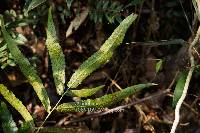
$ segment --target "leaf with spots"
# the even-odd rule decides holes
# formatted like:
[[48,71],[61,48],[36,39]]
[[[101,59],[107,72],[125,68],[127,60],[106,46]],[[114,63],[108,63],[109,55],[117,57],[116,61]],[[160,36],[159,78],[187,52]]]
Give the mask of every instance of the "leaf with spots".
[[5,27],[3,17],[4,16],[0,15],[1,25],[1,30],[6,43],[7,43],[7,46],[15,62],[19,67],[23,74],[28,80],[29,82],[33,87],[33,88],[35,91],[41,102],[47,111],[48,112],[49,112],[51,107],[50,105],[50,101],[44,86],[43,85],[42,81],[38,75],[36,70],[35,69],[30,63],[28,59],[23,55],[17,46],[16,42],[15,41],[9,34],[6,30]]
[[30,127],[34,127],[34,124],[32,116],[30,114],[26,108],[18,98],[16,98],[14,94],[10,91],[2,84],[0,84],[0,92],[1,94],[12,106],[13,107],[19,112],[26,122],[27,122],[32,126]]
[[51,8],[49,8],[48,21],[47,33],[47,37],[46,44],[48,52],[50,57],[52,68],[54,80],[57,92],[60,96],[64,91],[65,77],[65,58],[63,53],[62,50],[61,46],[59,45],[56,33],[56,31],[53,20],[51,10]]
[[70,88],[75,88],[88,76],[94,71],[111,59],[112,56],[115,50],[122,42],[124,38],[126,32],[130,26],[137,17],[137,15],[131,14],[121,22],[119,26],[116,28],[112,34],[105,42],[101,47],[100,49],[84,62],[81,65],[78,70],[75,71],[67,85]]
[[131,95],[139,91],[140,91],[145,88],[150,87],[157,84],[152,83],[148,83],[146,84],[140,84],[129,87],[126,88],[120,91],[116,92],[112,94],[105,95],[99,98],[93,99],[95,100],[90,99],[78,101],[79,102],[74,102],[64,103],[58,106],[56,110],[60,112],[78,112],[93,111],[100,110],[102,109],[110,106],[117,103],[118,102]]
[[103,88],[104,88],[105,85],[103,85],[93,88],[84,88],[80,90],[70,90],[65,94],[67,95],[77,97],[88,97],[94,95],[95,93]]

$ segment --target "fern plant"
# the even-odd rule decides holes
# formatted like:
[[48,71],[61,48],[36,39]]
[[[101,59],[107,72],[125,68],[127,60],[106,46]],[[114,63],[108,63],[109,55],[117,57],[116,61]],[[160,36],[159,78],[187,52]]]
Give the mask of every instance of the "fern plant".
[[98,22],[102,22],[103,18],[105,17],[108,22],[110,23],[114,23],[116,21],[120,23],[122,20],[120,11],[121,12],[123,9],[123,5],[116,1],[108,1],[110,0],[103,1],[105,0],[101,1],[96,0],[94,1],[89,1],[89,2],[91,5],[90,13],[89,16],[90,14],[90,19],[94,21],[95,23]]
[[[13,32],[9,29],[15,28],[20,26],[24,26],[34,22],[27,19],[21,18],[23,19],[19,19],[19,17],[15,11],[11,9],[12,10],[6,10],[3,15],[4,17],[5,25],[7,29],[7,30],[14,39],[14,40],[18,45],[22,45],[27,41],[26,37],[21,34]],[[10,67],[16,66],[16,62],[15,64],[14,59],[7,46],[7,45],[6,41],[2,41],[1,43],[0,41],[0,65],[2,69],[6,68],[8,66],[12,66]],[[0,37],[2,37],[2,34],[0,34]]]
[[[151,83],[145,84],[141,84],[133,86],[128,87],[120,91],[97,98],[93,100],[92,99],[82,100],[77,102],[65,103],[58,105],[64,95],[68,95],[82,97],[86,97],[90,96],[94,94],[105,86],[100,86],[95,88],[76,90],[72,90],[78,87],[78,85],[82,83],[84,79],[88,77],[91,73],[106,63],[110,60],[114,53],[116,48],[121,44],[124,38],[126,32],[130,26],[135,20],[137,17],[137,15],[133,14],[124,19],[102,46],[100,49],[84,62],[82,64],[75,72],[72,76],[70,80],[67,84],[67,86],[64,86],[65,82],[65,64],[64,55],[58,41],[51,11],[51,8],[49,8],[48,19],[47,33],[47,37],[46,44],[49,55],[51,61],[54,81],[58,95],[62,94],[61,98],[54,108],[50,111],[50,107],[51,109],[49,98],[42,82],[35,69],[21,52],[16,44],[16,40],[11,37],[4,24],[3,17],[1,14],[0,17],[1,30],[4,36],[4,40],[7,44],[9,50],[15,62],[20,68],[22,72],[32,86],[44,107],[49,113],[45,121],[54,109],[58,111],[63,112],[90,111],[89,109],[93,108],[94,110],[98,110],[105,107],[108,107],[120,101],[136,92],[148,87],[155,85]],[[0,85],[0,92],[4,97],[23,117],[33,128],[34,126],[33,119],[32,117],[19,99],[17,99],[13,93],[7,89],[4,85]],[[64,92],[65,87],[71,89]],[[39,127],[38,133],[40,129]]]
[[30,63],[27,58],[23,55],[19,49],[16,44],[16,41],[10,36],[5,27],[3,17],[4,16],[0,15],[1,25],[1,30],[3,34],[5,41],[7,44],[7,46],[15,61],[19,66],[21,70],[24,75],[29,81],[29,82],[33,87],[35,91],[42,103],[46,110],[49,112],[51,107],[50,106],[50,102],[46,91],[39,76],[38,75],[35,69]]

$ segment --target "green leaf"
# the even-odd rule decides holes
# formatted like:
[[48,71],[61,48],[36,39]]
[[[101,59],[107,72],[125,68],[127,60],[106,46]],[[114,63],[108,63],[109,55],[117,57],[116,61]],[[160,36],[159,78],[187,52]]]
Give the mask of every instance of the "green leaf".
[[158,59],[160,60],[156,63],[156,73],[158,73],[161,69],[163,64],[163,60],[162,59]]
[[18,111],[25,120],[27,122],[33,127],[34,127],[34,124],[32,116],[30,114],[26,108],[18,98],[16,98],[14,94],[10,91],[2,84],[0,84],[0,92],[3,96],[12,106],[13,107]]
[[14,121],[12,116],[7,108],[6,104],[3,102],[1,102],[0,111],[0,117],[2,124],[3,132],[6,133],[17,133],[18,131],[18,129],[15,122]]
[[54,80],[56,86],[57,92],[60,96],[64,91],[65,77],[65,58],[63,53],[62,50],[61,46],[59,45],[56,33],[56,31],[53,20],[51,12],[51,8],[49,8],[48,21],[47,33],[47,37],[46,44],[48,52],[50,57],[52,68]]
[[46,1],[47,0],[28,0],[25,5],[25,6],[24,10],[26,14],[31,10],[35,8]]
[[174,91],[173,100],[172,106],[175,107],[178,101],[182,95],[186,80],[188,73],[187,71],[182,71],[184,72],[181,72],[178,80]]
[[120,25],[116,28],[112,34],[101,47],[100,49],[84,62],[82,64],[79,68],[79,69],[75,71],[67,85],[70,88],[75,88],[88,76],[94,71],[111,59],[112,56],[115,50],[122,42],[124,38],[125,34],[127,30],[133,22],[137,17],[137,15],[134,15],[132,14],[130,15],[120,23]]
[[77,97],[88,97],[93,95],[97,93],[96,92],[102,89],[102,87],[103,89],[105,85],[103,85],[93,88],[86,88],[79,90],[70,90],[65,94],[67,95]]
[[9,34],[6,30],[4,24],[3,17],[4,16],[0,15],[0,19],[2,24],[1,27],[2,32],[5,40],[7,44],[7,46],[13,58],[16,63],[17,64],[18,64],[20,69],[24,75],[28,80],[29,82],[32,86],[43,105],[47,111],[48,112],[49,112],[51,107],[50,106],[50,101],[44,86],[34,67],[30,64],[29,60],[23,55],[17,46],[16,43]]
[[145,88],[150,87],[157,84],[150,83],[146,83],[148,84],[140,84],[129,87],[126,88],[120,91],[116,92],[112,94],[105,95],[99,98],[97,98],[93,100],[90,99],[78,101],[79,102],[74,102],[64,103],[58,106],[56,110],[60,112],[78,112],[93,111],[100,110],[106,107],[108,107],[116,103],[133,94],[136,92],[140,91]]

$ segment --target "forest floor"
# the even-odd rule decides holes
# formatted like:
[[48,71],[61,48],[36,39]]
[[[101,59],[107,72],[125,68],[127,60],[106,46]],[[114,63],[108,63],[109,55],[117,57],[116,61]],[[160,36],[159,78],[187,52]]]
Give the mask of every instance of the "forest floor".
[[[107,85],[104,89],[93,96],[88,97],[92,99],[117,91],[121,88],[142,83],[148,83],[150,82],[159,84],[151,89],[146,89],[128,98],[109,108],[119,107],[122,110],[116,110],[110,113],[81,112],[64,114],[55,111],[46,122],[44,126],[49,127],[59,127],[69,131],[92,132],[122,133],[146,132],[169,133],[172,126],[174,118],[174,109],[172,106],[173,94],[179,72],[189,69],[189,63],[187,51],[189,45],[193,39],[198,27],[198,21],[194,14],[195,11],[191,1],[185,0],[149,0],[138,2],[138,0],[115,0],[123,5],[124,9],[117,13],[123,18],[132,13],[138,14],[138,18],[129,29],[122,44],[117,49],[114,55],[110,61],[99,69],[90,75],[78,88],[89,87],[94,87],[100,85]],[[73,30],[68,37],[65,36],[71,22],[79,14],[80,14],[90,7],[89,3],[82,0],[74,0],[69,11],[70,15],[66,16],[66,1],[62,0],[53,1],[55,8],[54,15],[59,41],[64,53],[67,66],[66,71],[66,81],[68,81],[75,70],[88,58],[95,52],[96,52],[119,24],[116,20],[111,24],[104,15],[101,23],[90,18],[91,13],[96,9],[89,10],[89,14],[84,20],[80,19],[81,23],[76,30]],[[23,45],[19,46],[24,55],[34,62],[42,80],[47,90],[52,105],[56,104],[59,98],[56,92],[53,80],[50,62],[47,51],[45,47],[47,15],[47,6],[44,4],[33,10],[39,20],[33,24],[17,27],[12,30],[25,36],[28,41]],[[41,124],[47,114],[43,107],[39,104],[39,100],[37,99],[31,86],[24,77],[17,66],[8,66],[0,71],[0,82],[8,87],[23,103],[34,117],[37,127]],[[199,80],[200,72],[198,66],[193,75],[185,101],[181,108],[180,121],[177,132],[200,133],[200,123],[199,119],[200,113],[200,84]],[[22,13],[25,0],[20,0],[8,1],[4,0],[0,2],[0,14],[5,14],[6,10],[14,10],[18,16]],[[15,109],[8,105],[9,108],[16,122],[22,119]],[[195,59],[197,65],[200,59],[198,52],[200,48],[198,44],[194,53]],[[61,103],[74,100],[74,98],[68,97],[64,97]],[[160,60],[161,67],[157,66]],[[132,5],[125,7],[132,2]],[[1,100],[4,98],[0,96]]]

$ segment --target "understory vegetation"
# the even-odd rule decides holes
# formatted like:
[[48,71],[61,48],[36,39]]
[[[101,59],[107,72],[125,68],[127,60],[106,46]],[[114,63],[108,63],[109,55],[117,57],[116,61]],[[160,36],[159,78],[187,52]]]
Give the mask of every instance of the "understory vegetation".
[[94,132],[107,132],[111,133],[120,132],[128,133],[137,132],[148,132],[157,133],[168,132],[172,133],[179,132],[200,132],[199,117],[200,87],[199,80],[200,74],[199,63],[200,57],[199,50],[200,29],[199,25],[200,17],[200,2],[196,0],[189,1],[185,0],[92,0],[17,0],[13,1],[9,0],[0,0],[0,123],[1,125],[0,132],[8,133],[45,132],[43,133]]

